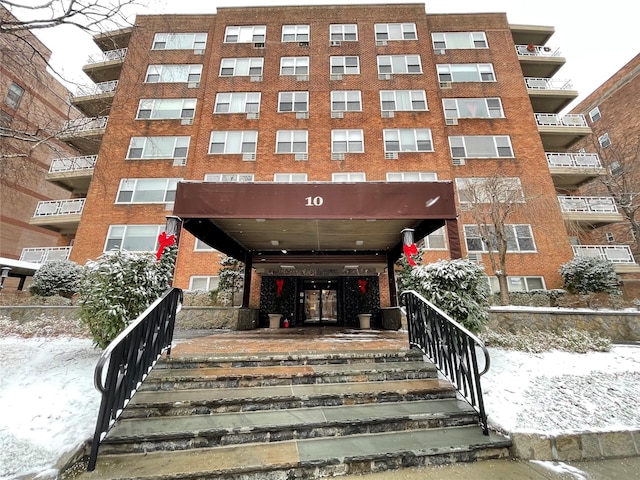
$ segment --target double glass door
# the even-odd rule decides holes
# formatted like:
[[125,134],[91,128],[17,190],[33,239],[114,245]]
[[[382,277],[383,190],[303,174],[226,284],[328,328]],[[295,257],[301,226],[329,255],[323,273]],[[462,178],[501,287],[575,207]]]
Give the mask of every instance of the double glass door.
[[333,325],[337,324],[338,317],[337,308],[337,290],[329,288],[319,288],[317,289],[305,289],[304,294],[304,302],[305,318],[304,323],[309,325],[313,324],[320,325],[324,324],[329,325]]

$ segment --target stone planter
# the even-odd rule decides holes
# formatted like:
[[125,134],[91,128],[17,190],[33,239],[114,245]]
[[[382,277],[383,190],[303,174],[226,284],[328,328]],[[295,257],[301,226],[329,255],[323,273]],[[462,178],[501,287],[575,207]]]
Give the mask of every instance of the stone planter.
[[370,329],[370,323],[372,314],[358,314],[359,323],[360,325],[360,329]]
[[280,323],[282,316],[282,314],[275,314],[271,313],[273,314],[268,314],[269,320],[269,328],[274,329],[280,328]]

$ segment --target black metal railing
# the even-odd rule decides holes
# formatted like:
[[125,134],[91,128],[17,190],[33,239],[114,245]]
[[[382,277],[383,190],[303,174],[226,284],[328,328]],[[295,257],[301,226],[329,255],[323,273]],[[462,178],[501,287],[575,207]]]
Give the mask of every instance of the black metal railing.
[[[459,393],[476,411],[484,434],[488,435],[487,417],[484,406],[480,381],[480,377],[488,371],[490,366],[490,359],[488,351],[481,340],[415,291],[406,291],[401,294],[402,302],[406,309],[410,346],[420,349],[423,353],[453,385]],[[484,355],[484,365],[482,371],[479,371],[477,353],[478,348]]]
[[94,471],[96,463],[99,445],[160,357],[166,351],[170,356],[176,315],[182,302],[183,296],[182,290],[173,287],[153,303],[113,340],[104,351],[98,361],[94,374],[95,388],[101,392],[102,397],[88,465],[88,471]]

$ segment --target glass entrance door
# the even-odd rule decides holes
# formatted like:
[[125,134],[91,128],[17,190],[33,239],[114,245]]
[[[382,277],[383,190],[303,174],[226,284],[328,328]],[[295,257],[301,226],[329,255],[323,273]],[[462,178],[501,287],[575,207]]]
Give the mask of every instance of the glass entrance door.
[[337,312],[337,290],[333,289],[314,289],[304,291],[305,324],[325,325],[333,325],[337,324],[338,315]]

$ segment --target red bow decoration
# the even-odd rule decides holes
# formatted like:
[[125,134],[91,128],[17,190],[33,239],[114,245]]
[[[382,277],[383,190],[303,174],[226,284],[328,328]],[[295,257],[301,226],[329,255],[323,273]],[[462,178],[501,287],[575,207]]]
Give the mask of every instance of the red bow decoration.
[[276,294],[277,297],[280,297],[282,294],[284,283],[284,279],[276,279],[276,285],[277,289]]
[[405,255],[406,256],[408,261],[411,266],[415,266],[417,265],[415,261],[413,260],[412,255],[414,255],[418,254],[418,250],[416,244],[414,243],[410,245],[404,245],[403,248]]
[[158,237],[159,247],[156,253],[156,258],[159,262],[165,247],[171,247],[175,242],[175,235],[171,235],[167,236],[166,232],[162,232]]
[[367,292],[367,280],[361,279],[358,280],[358,285],[360,292],[364,294],[365,293]]

